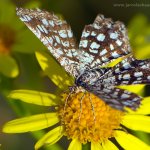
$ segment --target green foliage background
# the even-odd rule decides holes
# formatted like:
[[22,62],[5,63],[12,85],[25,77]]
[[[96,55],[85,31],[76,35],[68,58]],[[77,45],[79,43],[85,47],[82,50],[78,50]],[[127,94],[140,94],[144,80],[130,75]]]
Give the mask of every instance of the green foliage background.
[[[132,2],[129,0],[122,1],[118,0],[58,0],[37,0],[33,1],[29,0],[10,0],[11,3],[15,6],[31,8],[32,7],[39,7],[47,10],[52,11],[66,19],[71,26],[74,34],[79,42],[81,34],[85,24],[89,24],[93,21],[98,13],[103,13],[106,17],[110,17],[114,20],[119,20],[124,22],[128,28],[130,40],[134,55],[139,59],[150,58],[150,10],[149,12],[150,7],[126,7],[126,5]],[[8,101],[7,95],[11,90],[20,89],[25,89],[38,90],[47,92],[51,91],[52,92],[56,91],[56,88],[53,84],[42,72],[39,66],[35,57],[34,50],[44,50],[45,48],[35,36],[27,30],[25,26],[21,23],[17,17],[15,17],[11,22],[7,23],[9,27],[14,26],[18,29],[20,23],[24,30],[19,30],[20,34],[24,34],[25,35],[20,35],[20,39],[25,41],[26,44],[19,44],[14,47],[18,50],[13,50],[12,56],[16,61],[18,65],[19,69],[19,74],[16,78],[11,78],[6,75],[0,74],[0,129],[5,122],[6,122],[17,117],[43,112],[43,108],[36,106],[27,104],[20,102]],[[2,149],[11,150],[18,150],[20,149],[25,150],[29,150],[33,147],[35,142],[43,133],[39,132],[31,134],[30,133],[22,134],[16,135],[18,134],[5,134],[0,132],[0,142],[2,145]],[[133,134],[135,134],[148,144],[150,144],[150,135],[141,132],[137,132]],[[10,2],[4,10],[8,17],[11,16],[12,12],[6,8],[10,8]],[[150,95],[150,89],[148,85],[143,94],[147,96]],[[67,147],[67,143],[60,142],[61,148],[66,149]],[[124,7],[115,6],[115,4],[124,4]],[[0,56],[0,63],[4,62]],[[5,3],[9,0],[1,0]],[[4,67],[8,65],[8,62],[4,64]],[[55,149],[61,149],[57,145]],[[88,149],[88,146],[84,146],[84,149]],[[137,1],[132,1],[133,4],[137,3]],[[1,10],[3,6],[0,4],[0,10]],[[3,13],[0,11],[0,17]],[[55,148],[51,147],[48,149],[53,149]],[[9,69],[11,66],[9,66],[8,71]]]

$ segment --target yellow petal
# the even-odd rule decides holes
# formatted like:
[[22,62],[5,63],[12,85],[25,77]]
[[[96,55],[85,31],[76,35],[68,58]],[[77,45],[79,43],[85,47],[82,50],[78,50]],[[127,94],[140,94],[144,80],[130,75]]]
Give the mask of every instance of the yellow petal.
[[25,102],[39,105],[46,106],[51,106],[59,104],[59,97],[55,96],[57,95],[46,93],[36,91],[28,90],[13,90],[15,91],[11,91],[11,93],[7,96],[10,98],[17,99],[18,101],[18,99]]
[[91,143],[91,150],[104,150],[100,143],[96,142],[98,143],[92,142]]
[[130,110],[128,109],[127,108],[128,113],[133,114],[141,114],[146,115],[150,114],[150,97],[146,97],[142,99],[144,100],[141,101],[141,105],[140,106],[136,111],[132,111],[130,108]]
[[135,93],[139,95],[140,94],[141,96],[144,89],[145,85],[127,85],[125,86],[116,86],[122,89],[125,89],[131,92]]
[[146,114],[144,115],[150,114],[150,97],[147,97],[143,99],[139,108],[136,112],[136,113],[141,114]]
[[124,116],[122,124],[128,128],[132,129],[133,130],[138,130],[146,132],[150,132],[150,116],[136,115],[131,114],[133,115],[128,114],[130,115],[126,115]]
[[59,126],[50,131],[46,134],[37,142],[35,146],[35,150],[37,150],[41,147],[45,145],[52,145],[56,143],[63,135],[63,130],[62,126]]
[[56,113],[46,113],[44,114],[40,114],[31,116],[13,120],[6,123],[3,128],[3,132],[8,133],[19,133],[33,131],[40,130],[51,126],[59,122],[59,119]]
[[52,57],[45,52],[43,51],[44,52],[39,51],[41,52],[36,52],[36,56],[41,67],[44,71],[49,77],[59,88],[64,90],[64,88],[67,88],[70,84],[71,86],[73,82],[70,81],[72,81],[71,77],[67,74],[66,74],[65,70],[62,69],[64,68],[59,65],[58,64]]
[[116,138],[117,142],[126,150],[150,150],[150,147],[146,144],[134,136],[125,132],[121,131],[116,131],[117,134],[115,138]]
[[102,66],[105,67],[112,67],[119,63],[119,62],[123,60],[123,57],[119,58],[118,58],[114,60],[110,63],[107,63],[109,64]]
[[19,73],[19,69],[17,64],[14,58],[9,55],[5,54],[0,54],[0,72],[4,74],[5,76],[13,78],[16,77]]
[[104,143],[102,143],[102,146],[104,150],[118,150],[118,148],[110,141],[108,140]]
[[70,144],[68,148],[68,150],[82,150],[82,145],[77,139],[73,139]]

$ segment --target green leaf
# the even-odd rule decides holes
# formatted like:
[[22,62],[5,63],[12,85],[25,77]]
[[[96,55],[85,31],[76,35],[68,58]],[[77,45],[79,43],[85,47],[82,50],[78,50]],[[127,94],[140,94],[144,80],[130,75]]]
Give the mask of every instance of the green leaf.
[[36,51],[45,49],[45,47],[33,33],[25,26],[24,25],[25,29],[19,31],[17,35],[17,40],[16,38],[17,43],[13,45],[12,50],[12,51],[24,53],[34,53]]
[[129,24],[128,28],[130,40],[132,49],[134,54],[137,59],[146,59],[150,58],[150,49],[149,51],[150,47],[150,23],[149,25],[148,20],[146,16],[142,15],[136,15],[131,21]]
[[5,54],[0,54],[0,72],[6,76],[12,78],[16,77],[19,73],[19,69],[17,64],[14,58],[9,55]]

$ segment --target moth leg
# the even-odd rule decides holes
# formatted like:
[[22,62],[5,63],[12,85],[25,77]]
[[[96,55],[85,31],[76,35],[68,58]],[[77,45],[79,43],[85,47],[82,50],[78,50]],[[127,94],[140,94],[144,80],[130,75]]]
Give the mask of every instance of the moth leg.
[[87,92],[84,92],[80,99],[80,109],[79,118],[78,119],[80,125],[80,123],[82,112],[82,103],[85,96],[85,93]]
[[93,120],[95,125],[96,119],[96,118],[94,106],[92,100],[90,92],[89,94],[89,98],[90,102],[93,115]]

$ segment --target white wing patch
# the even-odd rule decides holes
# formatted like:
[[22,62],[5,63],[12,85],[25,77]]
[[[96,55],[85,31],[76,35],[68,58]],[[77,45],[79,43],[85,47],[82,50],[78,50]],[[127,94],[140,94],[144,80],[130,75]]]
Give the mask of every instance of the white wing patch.
[[74,38],[73,39],[73,34],[69,25],[64,21],[60,19],[52,13],[46,12],[48,11],[43,11],[39,9],[28,9],[18,8],[17,10],[17,14],[20,18],[27,26],[43,43],[50,51],[53,55],[65,69],[66,71],[75,77],[78,73],[77,67],[78,63],[78,61],[76,57],[78,53],[75,51],[78,49]]
[[[80,62],[82,65],[83,66],[87,66],[90,68],[95,68],[99,66],[101,66],[112,61],[112,60],[122,56],[126,55],[130,53],[130,47],[128,39],[127,32],[123,23],[119,22],[120,21],[115,22],[110,19],[111,18],[106,18],[102,15],[98,15],[95,20],[94,23],[86,26],[85,27],[82,34],[79,46],[80,51],[81,49],[81,54],[79,57]],[[87,61],[87,58],[85,58],[85,54],[87,53],[91,56],[89,57],[94,57],[94,60],[90,61]]]

